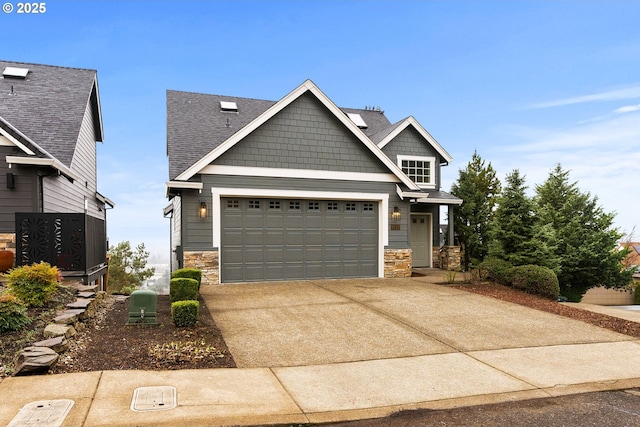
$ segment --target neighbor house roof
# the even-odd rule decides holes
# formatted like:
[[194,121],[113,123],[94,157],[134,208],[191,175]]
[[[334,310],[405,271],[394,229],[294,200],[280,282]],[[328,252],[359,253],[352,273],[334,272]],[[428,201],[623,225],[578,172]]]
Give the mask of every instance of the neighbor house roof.
[[[94,115],[94,128],[97,142],[103,140],[102,121],[97,82],[97,74],[95,70],[3,61],[0,60],[0,113],[2,129],[16,137],[17,133],[24,137],[22,143],[41,148],[34,155],[45,158],[51,157],[70,168],[88,102]],[[25,70],[26,75],[20,75]]]

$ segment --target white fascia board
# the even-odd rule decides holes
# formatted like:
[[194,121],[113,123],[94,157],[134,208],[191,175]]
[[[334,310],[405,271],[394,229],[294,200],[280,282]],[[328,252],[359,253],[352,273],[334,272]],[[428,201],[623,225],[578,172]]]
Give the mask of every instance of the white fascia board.
[[57,170],[62,174],[68,178],[72,180],[79,180],[80,176],[78,175],[62,163],[55,159],[49,158],[45,158],[6,156],[6,162],[11,165],[12,164],[18,164],[38,166],[48,166],[53,168]]
[[450,199],[428,198],[417,198],[416,201],[418,203],[434,204],[447,205],[460,205],[464,202],[463,201],[462,199]]
[[[35,155],[35,153],[15,138],[10,134],[0,127],[0,135],[4,137],[2,139],[6,138],[11,144],[16,146],[19,148],[28,155]],[[5,145],[4,142],[3,144],[0,138],[0,145]]]
[[428,198],[428,194],[423,192],[403,191],[402,190],[397,184],[396,187],[396,191],[399,197],[403,200],[406,198],[417,199],[424,199]]
[[427,130],[422,127],[416,119],[412,115],[406,119],[379,143],[378,146],[381,149],[385,147],[388,143],[394,139],[411,124],[433,147],[446,161],[448,163],[453,160],[452,156],[447,152]]
[[169,181],[165,183],[166,189],[166,195],[168,198],[170,189],[180,189],[193,190],[197,190],[201,192],[203,188],[203,183],[199,182],[179,181]]
[[262,177],[291,178],[329,180],[361,181],[366,182],[390,182],[394,183],[400,181],[397,176],[393,174],[377,173],[368,173],[350,172],[319,170],[299,169],[274,168],[252,167],[244,167],[221,165],[208,165],[200,171],[200,174],[211,175],[245,176]]
[[251,122],[182,173],[176,177],[176,180],[187,180],[199,173],[207,166],[224,153],[295,100],[308,91],[314,94],[319,101],[324,105],[362,142],[389,168],[391,172],[410,188],[418,189],[416,185],[398,168],[396,164],[387,157],[346,115],[310,80],[306,81],[264,112]]

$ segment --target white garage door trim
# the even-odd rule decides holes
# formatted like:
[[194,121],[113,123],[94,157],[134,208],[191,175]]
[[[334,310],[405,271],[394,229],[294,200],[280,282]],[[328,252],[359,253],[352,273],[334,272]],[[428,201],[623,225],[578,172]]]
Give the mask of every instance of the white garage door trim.
[[[226,197],[284,198],[297,199],[336,200],[375,201],[379,204],[378,208],[379,216],[378,222],[379,226],[378,247],[378,277],[384,277],[384,247],[388,245],[388,216],[389,194],[385,193],[339,192],[284,190],[237,188],[212,188],[212,214],[213,246],[218,248],[219,254],[219,265],[223,263],[222,254],[220,249],[221,243],[221,198]],[[220,277],[221,284],[224,277]],[[222,268],[219,273],[222,274]]]

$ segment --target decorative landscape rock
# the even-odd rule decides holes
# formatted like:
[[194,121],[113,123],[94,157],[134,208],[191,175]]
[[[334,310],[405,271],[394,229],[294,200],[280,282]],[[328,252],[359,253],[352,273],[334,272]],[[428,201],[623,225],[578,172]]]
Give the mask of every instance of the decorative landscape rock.
[[78,322],[81,315],[85,313],[85,309],[69,309],[59,313],[54,319],[54,323],[61,324],[69,325],[73,325]]
[[67,304],[67,308],[72,309],[82,309],[86,311],[83,314],[79,315],[79,319],[82,320],[93,317],[95,314],[96,306],[97,304],[95,298],[78,298],[75,302]]
[[15,366],[15,376],[31,375],[36,374],[43,374],[48,372],[51,367],[56,363],[59,357],[55,351],[47,347],[40,347],[32,346],[26,348],[17,355]]
[[76,331],[74,327],[70,325],[52,324],[48,324],[44,330],[43,334],[45,338],[52,338],[60,336],[64,336],[65,338],[69,338],[75,335]]
[[69,347],[69,343],[65,336],[61,336],[56,337],[34,343],[34,347],[46,347],[50,348],[59,354],[65,352]]

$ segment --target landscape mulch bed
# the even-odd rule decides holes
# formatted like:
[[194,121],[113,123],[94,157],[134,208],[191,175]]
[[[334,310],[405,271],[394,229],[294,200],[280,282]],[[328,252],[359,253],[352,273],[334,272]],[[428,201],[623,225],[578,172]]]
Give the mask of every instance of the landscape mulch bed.
[[71,349],[62,354],[58,362],[50,372],[55,373],[81,372],[103,370],[127,370],[132,369],[155,370],[198,369],[213,368],[232,368],[236,366],[220,332],[201,298],[198,321],[194,327],[177,327],[171,322],[169,295],[158,295],[157,306],[157,326],[127,325],[129,305],[129,300],[121,297],[108,296],[94,319],[71,340]]
[[478,284],[467,284],[453,286],[456,288],[514,303],[581,321],[617,332],[635,337],[640,339],[640,323],[638,323],[607,315],[593,312],[569,306],[538,296],[519,291],[499,284],[483,282]]

